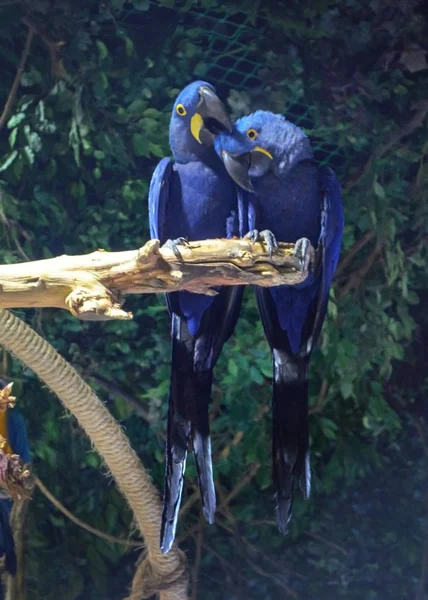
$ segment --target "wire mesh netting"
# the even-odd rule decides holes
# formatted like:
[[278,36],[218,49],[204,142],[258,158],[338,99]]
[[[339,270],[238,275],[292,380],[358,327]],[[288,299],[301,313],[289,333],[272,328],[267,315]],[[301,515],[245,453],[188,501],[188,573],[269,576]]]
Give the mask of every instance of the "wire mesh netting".
[[[260,60],[259,46],[267,32],[267,23],[256,8],[251,13],[239,12],[232,13],[200,7],[186,10],[186,2],[183,0],[170,9],[179,13],[179,22],[185,29],[197,27],[204,42],[205,65],[207,69],[204,77],[225,93],[231,89],[242,91],[250,91],[262,87],[266,82],[263,78],[264,65]],[[283,113],[288,119],[303,129],[310,135],[315,156],[321,165],[329,165],[338,170],[344,165],[344,154],[335,146],[324,142],[310,134],[315,124],[311,108],[308,104],[299,102],[284,106]],[[152,6],[159,6],[159,0],[152,0]]]

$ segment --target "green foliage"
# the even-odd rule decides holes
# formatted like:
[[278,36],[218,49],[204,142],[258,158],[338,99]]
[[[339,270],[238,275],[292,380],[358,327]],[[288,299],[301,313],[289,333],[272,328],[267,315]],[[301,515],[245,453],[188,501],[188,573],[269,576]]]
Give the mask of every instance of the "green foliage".
[[[220,509],[216,526],[205,529],[198,594],[206,600],[286,597],[292,589],[302,598],[356,598],[414,597],[416,593],[423,520],[422,491],[426,461],[411,434],[409,418],[417,418],[424,381],[412,382],[418,321],[426,322],[422,292],[427,285],[426,261],[427,118],[422,109],[428,71],[423,48],[428,33],[422,4],[412,0],[401,7],[379,0],[267,4],[241,0],[225,5],[215,0],[99,2],[33,0],[0,8],[1,106],[5,106],[24,44],[25,27],[19,19],[25,13],[47,39],[65,42],[54,61],[41,37],[36,35],[14,106],[0,137],[0,263],[87,252],[135,248],[148,238],[147,195],[151,173],[160,157],[168,154],[168,120],[176,92],[195,76],[217,83],[235,116],[262,107],[284,113],[311,134],[319,160],[336,168],[343,185],[346,215],[343,257],[347,262],[338,274],[321,343],[311,368],[310,428],[314,485],[313,500],[306,504],[297,497],[289,537],[281,537],[274,526],[270,465],[270,360],[251,289],[247,290],[238,329],[219,362],[213,398],[213,444],[220,501],[252,476],[226,508]],[[27,311],[22,315],[79,369],[123,426],[159,488],[162,484],[164,461],[163,451],[169,368],[168,318],[160,298],[140,297],[127,300],[127,308],[135,313],[133,322],[85,323],[53,310]],[[125,536],[132,529],[131,514],[77,424],[29,372],[12,363],[10,371],[16,381],[29,426],[35,469],[50,490],[80,518],[110,535]],[[119,598],[130,582],[137,554],[120,545],[107,544],[73,525],[37,493],[30,511],[28,576],[32,599]],[[197,501],[179,523],[185,549],[193,560],[200,507]],[[189,460],[187,494],[195,492],[195,469]]]

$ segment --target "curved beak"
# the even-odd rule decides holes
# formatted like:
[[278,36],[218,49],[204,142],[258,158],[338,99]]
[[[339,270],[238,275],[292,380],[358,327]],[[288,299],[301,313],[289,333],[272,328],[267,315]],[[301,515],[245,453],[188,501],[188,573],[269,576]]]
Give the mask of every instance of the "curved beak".
[[192,134],[197,141],[207,147],[212,147],[216,136],[222,131],[232,132],[232,124],[226,109],[223,103],[211,88],[206,86],[202,86],[198,89],[200,98],[195,113],[191,119],[190,126]]
[[235,181],[235,183],[244,189],[252,193],[254,189],[251,182],[249,171],[251,164],[251,154],[250,152],[238,155],[233,155],[223,149],[222,154],[222,159],[226,169],[231,178]]
[[201,86],[199,89],[200,100],[198,104],[197,111],[205,123],[209,128],[211,120],[213,125],[219,124],[222,128],[227,130],[228,132],[232,132],[232,124],[229,116],[224,104],[223,103],[212,89],[206,86]]

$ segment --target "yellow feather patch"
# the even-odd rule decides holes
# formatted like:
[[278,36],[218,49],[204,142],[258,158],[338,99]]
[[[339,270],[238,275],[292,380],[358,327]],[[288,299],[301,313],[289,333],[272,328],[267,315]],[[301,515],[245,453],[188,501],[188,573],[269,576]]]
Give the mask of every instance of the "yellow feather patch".
[[257,151],[263,153],[269,157],[271,159],[273,159],[273,157],[270,152],[269,152],[265,149],[261,147],[258,146],[254,148],[253,151]]
[[5,453],[9,455],[13,453],[10,445],[7,438],[7,410],[0,412],[0,437],[2,440],[3,445],[0,445]]
[[200,114],[199,113],[195,113],[195,114],[191,119],[190,126],[192,135],[193,135],[196,140],[200,143],[201,143],[200,136],[200,131],[203,125],[203,120]]

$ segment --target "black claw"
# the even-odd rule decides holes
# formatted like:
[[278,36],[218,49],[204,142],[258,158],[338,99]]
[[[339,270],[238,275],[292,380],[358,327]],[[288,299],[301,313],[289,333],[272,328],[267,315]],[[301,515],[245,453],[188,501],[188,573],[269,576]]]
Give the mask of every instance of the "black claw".
[[248,239],[253,243],[257,242],[260,239],[258,230],[256,229],[249,231],[244,237],[244,239]]
[[250,239],[254,243],[258,241],[261,241],[265,243],[270,256],[279,248],[279,246],[275,236],[270,230],[265,230],[261,232],[255,229],[247,233],[244,237],[246,239]]
[[274,235],[270,230],[265,230],[261,232],[260,233],[260,239],[264,241],[267,247],[270,256],[279,248],[278,243],[275,236]]
[[180,245],[185,246],[189,246],[189,241],[187,238],[183,237],[179,237],[173,240],[169,239],[165,242],[165,246],[169,247],[173,252],[176,257],[180,262],[184,262],[181,254],[178,247]]
[[308,268],[312,257],[312,247],[310,241],[306,238],[301,238],[296,241],[294,251],[294,256],[298,258],[300,262],[300,270],[305,272]]

